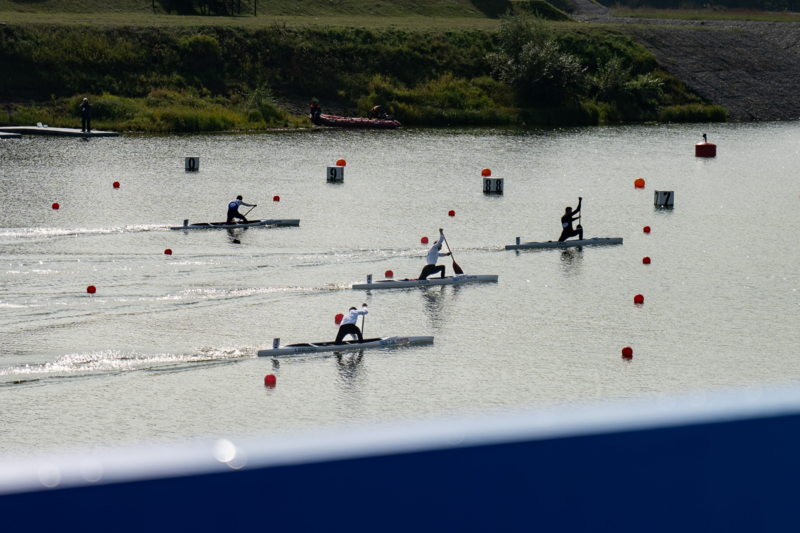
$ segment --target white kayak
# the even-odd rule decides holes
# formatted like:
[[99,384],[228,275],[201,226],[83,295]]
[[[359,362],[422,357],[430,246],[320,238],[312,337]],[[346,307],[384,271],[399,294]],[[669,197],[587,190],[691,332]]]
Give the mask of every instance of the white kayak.
[[184,226],[170,227],[171,230],[188,230],[211,229],[229,229],[253,227],[268,226],[299,226],[301,220],[297,219],[264,219],[260,220],[253,220],[246,222],[235,222],[231,224],[224,222],[198,223],[188,224],[188,220],[184,220]]
[[326,342],[294,344],[258,351],[258,357],[283,356],[299,356],[307,354],[326,352],[330,352],[353,351],[365,349],[400,346],[405,346],[415,344],[431,344],[435,341],[433,336],[418,336],[416,337],[392,337],[374,338],[366,339],[362,342],[354,341],[346,341],[342,344],[337,345],[332,342]]
[[452,285],[476,282],[498,282],[498,275],[470,275],[462,274],[460,275],[450,276],[443,278],[437,277],[424,280],[414,279],[393,280],[387,279],[371,282],[368,276],[368,283],[360,284],[353,284],[352,289],[390,289],[437,285]]
[[623,244],[623,238],[591,238],[593,239],[573,240],[569,240],[561,242],[556,241],[540,242],[530,242],[520,243],[518,238],[516,245],[506,245],[505,250],[532,249],[563,248],[585,246],[600,245]]

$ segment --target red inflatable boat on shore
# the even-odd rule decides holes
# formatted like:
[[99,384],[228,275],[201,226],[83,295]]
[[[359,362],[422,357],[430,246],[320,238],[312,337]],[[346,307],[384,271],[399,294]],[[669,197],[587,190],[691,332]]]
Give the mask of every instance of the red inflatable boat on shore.
[[344,117],[332,115],[321,114],[316,120],[310,114],[309,117],[314,124],[334,127],[353,128],[393,129],[401,127],[401,123],[393,118],[381,119],[373,119],[349,117]]

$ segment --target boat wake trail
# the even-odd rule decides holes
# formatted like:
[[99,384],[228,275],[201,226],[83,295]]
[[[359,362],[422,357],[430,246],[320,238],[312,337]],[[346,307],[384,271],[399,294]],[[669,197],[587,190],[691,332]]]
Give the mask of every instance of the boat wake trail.
[[164,225],[127,225],[109,228],[74,228],[70,229],[64,228],[0,228],[0,238],[8,238],[12,239],[25,238],[47,238],[70,237],[88,235],[122,234],[155,231],[168,231],[170,226]]

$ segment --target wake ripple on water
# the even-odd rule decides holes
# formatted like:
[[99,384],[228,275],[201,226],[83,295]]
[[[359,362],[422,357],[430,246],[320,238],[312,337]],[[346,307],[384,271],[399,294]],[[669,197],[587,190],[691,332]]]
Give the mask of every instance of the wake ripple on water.
[[24,238],[45,238],[72,237],[82,235],[94,235],[123,234],[154,231],[169,231],[169,225],[126,225],[109,228],[75,228],[71,229],[63,228],[0,228],[0,238],[7,237],[15,239]]

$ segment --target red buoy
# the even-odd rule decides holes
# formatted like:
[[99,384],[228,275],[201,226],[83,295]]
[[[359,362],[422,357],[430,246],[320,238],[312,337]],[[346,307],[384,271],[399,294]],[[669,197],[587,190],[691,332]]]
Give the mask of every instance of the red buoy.
[[277,196],[277,195],[273,197],[273,201],[275,202],[279,202],[280,200],[280,196]]
[[340,324],[344,317],[345,316],[341,313],[335,315],[335,322],[337,325]]
[[54,210],[58,210],[60,207],[61,206],[57,203],[53,203],[52,205],[52,209]]
[[265,376],[264,381],[265,385],[268,386],[274,386],[276,383],[276,376],[272,374],[269,374]]
[[643,260],[643,264],[651,264],[651,259],[648,257],[644,257]]
[[632,357],[633,352],[631,347],[624,347],[622,350],[622,357],[625,359],[630,360]]
[[487,177],[491,176],[491,170],[487,168],[484,168],[481,173],[481,174],[483,177]]
[[92,294],[94,294],[96,291],[96,287],[93,285],[91,285],[87,287],[87,293]]
[[636,188],[644,188],[645,186],[645,180],[642,178],[637,178],[634,182],[635,189]]
[[650,226],[645,226],[643,229],[644,233],[650,233],[651,229]]
[[393,271],[391,270],[387,270],[385,273],[385,277],[388,278],[392,278],[393,276]]
[[454,210],[450,210],[448,213],[448,214],[450,217],[454,217],[455,216],[455,212]]
[[336,163],[337,166],[342,166],[342,167],[346,166],[346,161],[343,159],[338,159]]
[[637,304],[643,304],[644,300],[644,299],[643,295],[639,294],[636,294],[634,298],[634,303]]
[[167,255],[172,255],[172,250],[168,248],[169,249],[165,249],[164,254]]
[[426,236],[421,238],[421,243],[424,244],[428,244],[429,241],[427,237]]
[[113,182],[113,188],[118,188],[120,187],[120,183],[118,181],[114,181],[116,182]]
[[713,143],[703,142],[695,145],[695,157],[716,157],[716,145]]

